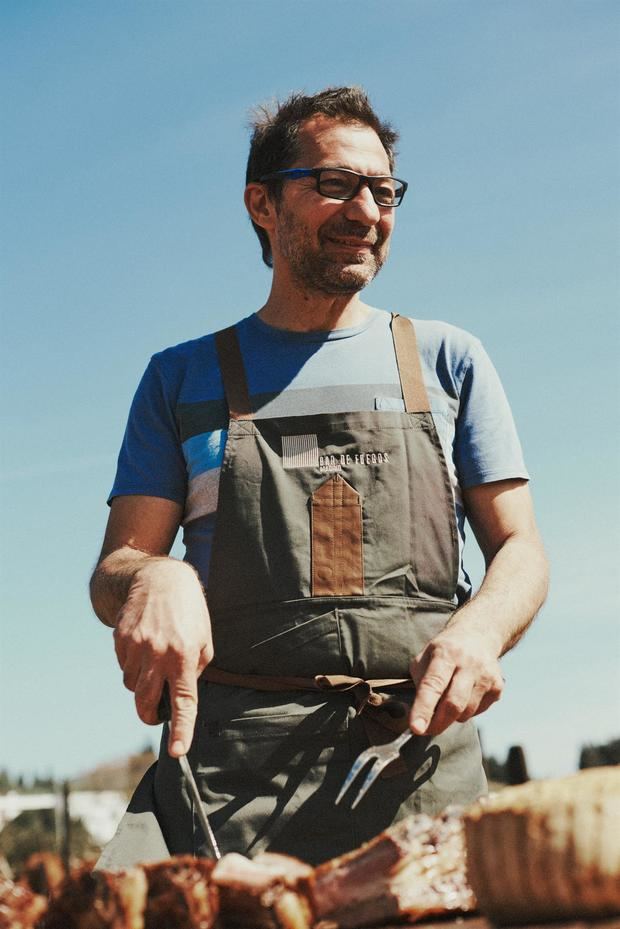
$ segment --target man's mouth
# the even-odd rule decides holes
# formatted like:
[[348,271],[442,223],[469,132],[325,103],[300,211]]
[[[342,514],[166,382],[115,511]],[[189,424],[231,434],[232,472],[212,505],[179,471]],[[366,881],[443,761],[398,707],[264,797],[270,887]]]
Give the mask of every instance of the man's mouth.
[[355,250],[369,250],[373,248],[376,243],[376,241],[354,237],[349,237],[327,236],[327,239],[334,244]]

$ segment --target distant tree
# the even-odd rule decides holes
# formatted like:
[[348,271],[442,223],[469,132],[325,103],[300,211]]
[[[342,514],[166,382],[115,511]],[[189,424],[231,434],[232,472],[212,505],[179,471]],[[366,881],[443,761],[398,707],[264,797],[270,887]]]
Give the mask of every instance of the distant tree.
[[587,744],[582,747],[579,760],[579,769],[601,766],[620,764],[620,738],[601,744]]
[[521,745],[510,746],[505,766],[508,784],[512,785],[516,785],[524,783],[528,781],[529,777],[524,749]]
[[522,746],[510,746],[505,762],[500,762],[493,756],[483,756],[483,765],[488,780],[493,783],[511,785],[523,783],[529,779],[526,760],[525,752]]
[[34,777],[32,785],[32,789],[36,791],[53,791],[55,788],[55,784],[53,778],[49,777],[42,777],[38,775]]
[[506,783],[506,774],[505,765],[497,760],[494,756],[487,756],[483,758],[483,764],[487,778],[490,781],[501,783]]
[[[49,851],[58,851],[55,824],[55,815],[53,810],[26,810],[6,825],[0,833],[0,848],[14,870],[18,871],[29,856],[34,852]],[[71,833],[71,855],[80,858],[90,857],[98,852],[99,848],[94,842],[81,820],[72,820]]]
[[6,793],[11,789],[12,783],[11,779],[8,773],[5,769],[0,769],[0,793]]

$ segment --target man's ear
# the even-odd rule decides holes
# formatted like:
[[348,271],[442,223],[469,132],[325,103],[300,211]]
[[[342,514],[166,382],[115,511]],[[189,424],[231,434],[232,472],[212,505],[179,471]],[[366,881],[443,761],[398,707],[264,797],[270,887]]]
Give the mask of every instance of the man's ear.
[[275,214],[275,204],[269,196],[265,184],[253,183],[248,184],[245,189],[244,196],[245,205],[251,219],[259,226],[269,232],[274,226]]

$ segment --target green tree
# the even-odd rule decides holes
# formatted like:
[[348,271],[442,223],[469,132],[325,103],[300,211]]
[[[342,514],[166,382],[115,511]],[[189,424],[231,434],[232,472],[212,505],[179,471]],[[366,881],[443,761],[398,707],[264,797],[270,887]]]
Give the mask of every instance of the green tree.
[[48,777],[36,775],[33,780],[32,787],[32,791],[53,791],[55,788],[55,784],[52,777]]
[[[0,849],[6,857],[14,871],[18,872],[28,857],[35,852],[51,851],[58,852],[54,810],[43,810],[26,810],[6,825],[0,834]],[[99,848],[93,840],[81,820],[71,821],[71,856],[79,858],[91,857],[99,852]]]
[[620,739],[615,739],[603,744],[587,744],[582,747],[580,754],[579,769],[583,769],[591,767],[620,764]]

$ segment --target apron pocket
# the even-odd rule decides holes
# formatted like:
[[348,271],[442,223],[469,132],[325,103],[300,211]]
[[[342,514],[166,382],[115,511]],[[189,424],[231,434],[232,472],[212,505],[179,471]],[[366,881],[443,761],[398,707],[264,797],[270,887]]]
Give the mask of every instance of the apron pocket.
[[[200,729],[198,749],[194,767],[200,791],[207,803],[210,820],[223,850],[233,850],[252,855],[267,849],[286,848],[291,855],[291,842],[299,842],[298,853],[320,839],[320,847],[329,840],[330,828],[327,811],[333,807],[333,788],[341,783],[350,763],[348,728],[349,701],[340,699],[318,702],[315,695],[270,694],[239,690],[234,712],[244,703],[246,708],[243,718],[233,718],[224,712],[229,705],[225,687],[209,684],[209,713]],[[350,840],[350,827],[337,807],[333,812],[346,836],[345,846]],[[195,832],[195,842],[203,842],[198,827]]]
[[307,602],[294,601],[287,604],[276,604],[231,612],[228,617],[219,616],[221,627],[228,626],[223,641],[216,639],[214,664],[221,669],[237,673],[272,675],[288,675],[313,677],[317,674],[348,673],[348,667],[343,664],[337,611],[333,609],[308,619],[305,615],[309,608]]

